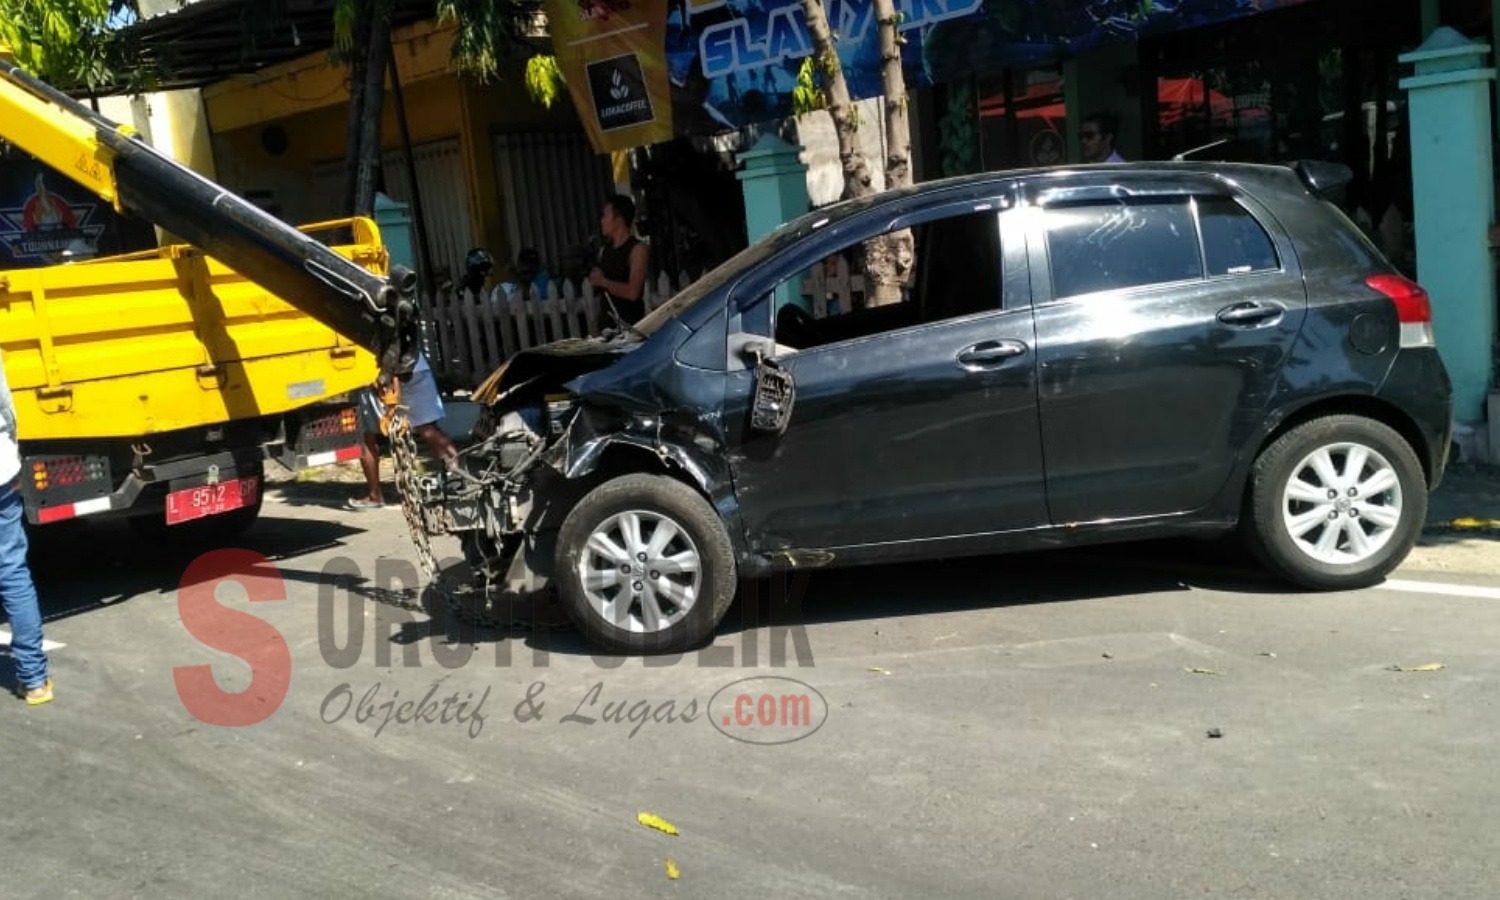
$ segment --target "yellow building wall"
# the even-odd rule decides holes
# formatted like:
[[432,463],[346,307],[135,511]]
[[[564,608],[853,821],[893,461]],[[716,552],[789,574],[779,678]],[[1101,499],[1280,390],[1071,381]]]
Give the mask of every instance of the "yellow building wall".
[[532,99],[525,88],[523,67],[517,64],[502,72],[496,82],[484,86],[471,81],[462,81],[464,132],[462,136],[471,207],[475,212],[475,234],[482,246],[489,248],[498,260],[512,260],[519,248],[510,246],[505,227],[508,200],[499,190],[491,137],[496,133],[582,130],[570,99],[565,94],[549,109]]
[[[280,207],[279,215],[297,223],[330,214],[319,208],[328,192],[327,183],[319,184],[317,175],[345,157],[348,96],[346,69],[329,65],[325,54],[314,54],[246,78],[213,85],[203,91],[220,182],[238,191],[271,191]],[[400,29],[392,36],[412,144],[417,145],[447,138],[458,138],[464,163],[470,222],[475,240],[503,261],[514,255],[505,235],[506,211],[498,189],[492,143],[494,133],[582,129],[566,95],[549,110],[533,100],[525,89],[523,61],[508,63],[493,84],[482,84],[456,75],[449,64],[453,30],[427,22]],[[381,142],[389,150],[402,146],[395,92],[387,88]],[[275,126],[284,136],[285,149],[276,154],[267,150],[267,129]]]

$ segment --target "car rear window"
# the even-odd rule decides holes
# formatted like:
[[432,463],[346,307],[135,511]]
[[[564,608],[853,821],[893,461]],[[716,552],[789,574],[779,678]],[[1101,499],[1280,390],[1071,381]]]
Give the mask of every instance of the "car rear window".
[[1204,272],[1193,218],[1187,197],[1164,200],[1099,203],[1050,207],[1047,212],[1048,242],[1055,296],[1060,297],[1201,278]]
[[1280,265],[1273,242],[1264,229],[1249,212],[1233,199],[1226,197],[1205,197],[1198,200],[1199,221],[1202,231],[1208,276],[1232,275],[1279,269]]

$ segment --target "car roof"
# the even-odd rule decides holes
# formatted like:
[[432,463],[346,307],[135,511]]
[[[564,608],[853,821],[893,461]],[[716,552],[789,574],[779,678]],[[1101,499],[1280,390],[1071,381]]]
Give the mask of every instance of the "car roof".
[[803,233],[835,224],[852,216],[890,206],[904,207],[930,199],[956,202],[987,197],[999,186],[1019,181],[1038,183],[1053,181],[1061,183],[1082,181],[1097,185],[1113,179],[1137,183],[1148,180],[1192,179],[1205,188],[1212,182],[1222,186],[1253,184],[1261,188],[1276,186],[1283,188],[1301,185],[1295,173],[1289,167],[1246,163],[1158,162],[1087,164],[1028,168],[970,174],[929,181],[840,202],[815,210],[783,227],[789,232]]

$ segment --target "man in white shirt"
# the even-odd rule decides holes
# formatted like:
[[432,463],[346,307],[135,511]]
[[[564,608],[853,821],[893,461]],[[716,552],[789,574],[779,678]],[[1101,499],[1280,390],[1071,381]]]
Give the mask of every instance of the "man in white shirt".
[[1082,155],[1086,163],[1122,163],[1126,161],[1114,147],[1118,126],[1118,119],[1110,113],[1099,112],[1082,119],[1079,133]]
[[13,399],[5,377],[3,355],[0,353],[0,596],[11,630],[11,653],[21,696],[29,706],[53,701],[53,685],[43,647],[42,622],[37,595],[27,561],[28,544],[24,521],[24,504],[19,485],[21,464],[17,440],[16,415]]

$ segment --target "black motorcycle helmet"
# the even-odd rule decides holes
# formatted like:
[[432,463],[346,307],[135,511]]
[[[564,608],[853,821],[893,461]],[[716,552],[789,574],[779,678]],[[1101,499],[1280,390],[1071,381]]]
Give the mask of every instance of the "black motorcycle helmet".
[[480,292],[493,270],[495,263],[492,255],[483,248],[472,248],[465,257],[465,275],[463,279],[463,287],[472,292]]

